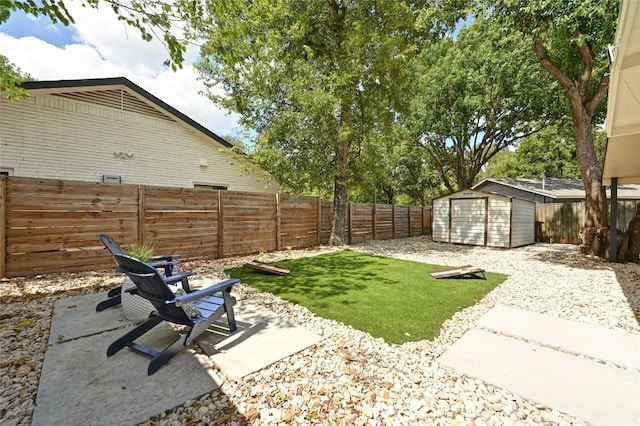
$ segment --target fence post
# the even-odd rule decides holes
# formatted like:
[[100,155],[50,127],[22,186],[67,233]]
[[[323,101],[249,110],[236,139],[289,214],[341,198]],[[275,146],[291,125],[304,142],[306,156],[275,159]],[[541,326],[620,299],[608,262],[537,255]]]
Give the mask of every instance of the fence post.
[[396,237],[396,226],[395,221],[396,223],[395,210],[395,204],[392,204],[392,239],[395,239]]
[[7,181],[7,176],[3,175],[0,178],[0,278],[6,277],[6,254],[7,250],[6,243],[7,224],[6,201],[7,189],[6,191]]
[[138,185],[138,233],[137,238],[140,243],[145,243],[145,217],[146,213],[145,200],[145,185]]
[[372,235],[374,242],[377,238],[376,237],[377,221],[376,218],[377,214],[376,210],[376,203],[373,203],[372,208],[372,225],[373,231]]
[[276,251],[279,251],[281,246],[281,218],[280,201],[279,194],[275,192],[276,218],[275,217],[276,222],[275,224],[276,242],[275,240]]
[[224,242],[224,213],[222,191],[218,189],[218,258],[223,258]]
[[411,237],[412,237],[412,232],[411,215],[411,207],[409,204],[408,209],[408,236]]
[[351,245],[352,243],[352,214],[351,209],[352,205],[349,201],[347,204],[347,223],[349,228],[348,233],[348,244]]
[[317,209],[317,245],[320,246],[322,241],[321,239],[322,225],[321,214],[322,216],[322,201],[320,196],[318,196],[317,199],[318,206]]

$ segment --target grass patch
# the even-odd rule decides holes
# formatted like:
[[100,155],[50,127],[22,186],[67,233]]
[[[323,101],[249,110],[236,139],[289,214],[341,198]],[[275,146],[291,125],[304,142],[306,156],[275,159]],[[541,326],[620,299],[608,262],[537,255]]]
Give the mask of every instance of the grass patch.
[[272,293],[293,303],[304,306],[319,316],[339,321],[377,337],[382,337],[387,343],[400,344],[410,341],[432,340],[439,335],[442,324],[457,312],[474,304],[508,277],[502,274],[486,273],[486,279],[435,279],[427,273],[444,267],[440,266],[363,254],[347,250],[313,257],[294,259],[276,263],[293,269],[288,276],[269,275],[245,268],[236,268],[225,271],[232,277],[241,279],[244,283],[260,290]]

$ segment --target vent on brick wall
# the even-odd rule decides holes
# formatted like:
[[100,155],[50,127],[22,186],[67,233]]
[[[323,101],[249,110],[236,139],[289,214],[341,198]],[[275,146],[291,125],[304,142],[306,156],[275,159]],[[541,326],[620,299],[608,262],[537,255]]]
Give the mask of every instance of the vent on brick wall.
[[121,182],[121,176],[117,175],[102,175],[102,182],[105,183],[111,183],[120,184]]
[[80,92],[60,93],[53,95],[63,98],[117,109],[123,111],[142,114],[165,120],[171,120],[171,118],[147,103],[133,96],[124,90],[118,89],[103,90]]

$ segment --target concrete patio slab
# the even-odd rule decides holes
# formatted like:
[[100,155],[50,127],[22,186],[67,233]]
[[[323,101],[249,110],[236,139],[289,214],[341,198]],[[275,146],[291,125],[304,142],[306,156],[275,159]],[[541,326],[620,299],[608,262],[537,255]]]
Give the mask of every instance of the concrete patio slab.
[[[213,372],[200,363],[194,351],[190,349],[183,351],[153,375],[147,376],[147,367],[150,359],[125,348],[110,358],[105,355],[108,345],[123,334],[124,330],[118,329],[49,346],[45,356],[33,418],[33,425],[131,425],[140,423],[147,417],[157,414],[218,388],[219,384]],[[175,332],[162,323],[145,336],[144,342],[157,347],[167,344],[175,338]]]
[[54,307],[48,343],[51,344],[74,339],[124,327],[132,324],[124,316],[120,305],[106,309],[100,312],[95,311],[96,305],[107,298],[106,293],[94,293],[85,295],[62,299],[57,300]]
[[229,379],[236,380],[317,343],[321,340],[320,336],[281,317],[247,300],[238,301],[236,312],[236,318],[238,329],[230,338],[223,333],[209,333],[198,339],[198,343],[206,353],[210,354],[214,363],[226,374]]
[[630,367],[640,371],[640,334],[633,334],[626,332],[563,319],[504,306],[497,306],[492,309],[479,320],[478,326],[564,350],[572,353],[579,354],[613,363],[620,366]]
[[640,372],[633,369],[620,368],[524,341],[483,330],[471,329],[439,358],[439,362],[465,374],[509,390],[523,397],[546,405],[595,425],[640,425]]
[[[32,424],[36,426],[55,424],[84,425],[138,424],[146,418],[160,413],[218,388],[222,381],[208,365],[207,355],[199,354],[192,348],[183,351],[151,376],[146,375],[149,358],[126,348],[111,357],[106,356],[107,347],[134,325],[124,318],[120,306],[96,313],[95,305],[106,297],[106,293],[62,299],[55,302],[48,348],[44,359]],[[242,377],[318,342],[320,337],[246,300],[240,300],[234,308],[239,329],[231,335],[222,325],[213,328],[198,344],[212,355],[212,359],[226,376],[233,379]],[[159,325],[140,339],[140,343],[160,350],[176,338],[176,332],[165,323]]]

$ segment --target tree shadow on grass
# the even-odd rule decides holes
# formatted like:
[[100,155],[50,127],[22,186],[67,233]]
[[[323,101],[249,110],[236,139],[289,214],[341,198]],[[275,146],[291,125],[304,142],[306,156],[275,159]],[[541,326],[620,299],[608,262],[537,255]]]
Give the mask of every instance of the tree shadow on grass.
[[371,269],[376,263],[374,258],[358,254],[344,256],[341,252],[309,258],[302,258],[279,262],[279,264],[292,268],[291,274],[284,276],[279,276],[267,274],[245,268],[236,268],[226,271],[230,276],[241,279],[245,283],[275,294],[287,295],[288,299],[296,304],[295,295],[303,295],[307,298],[322,299],[344,295],[350,292],[367,289],[366,282],[370,280],[383,280],[393,284],[391,280],[386,279],[371,271]]

